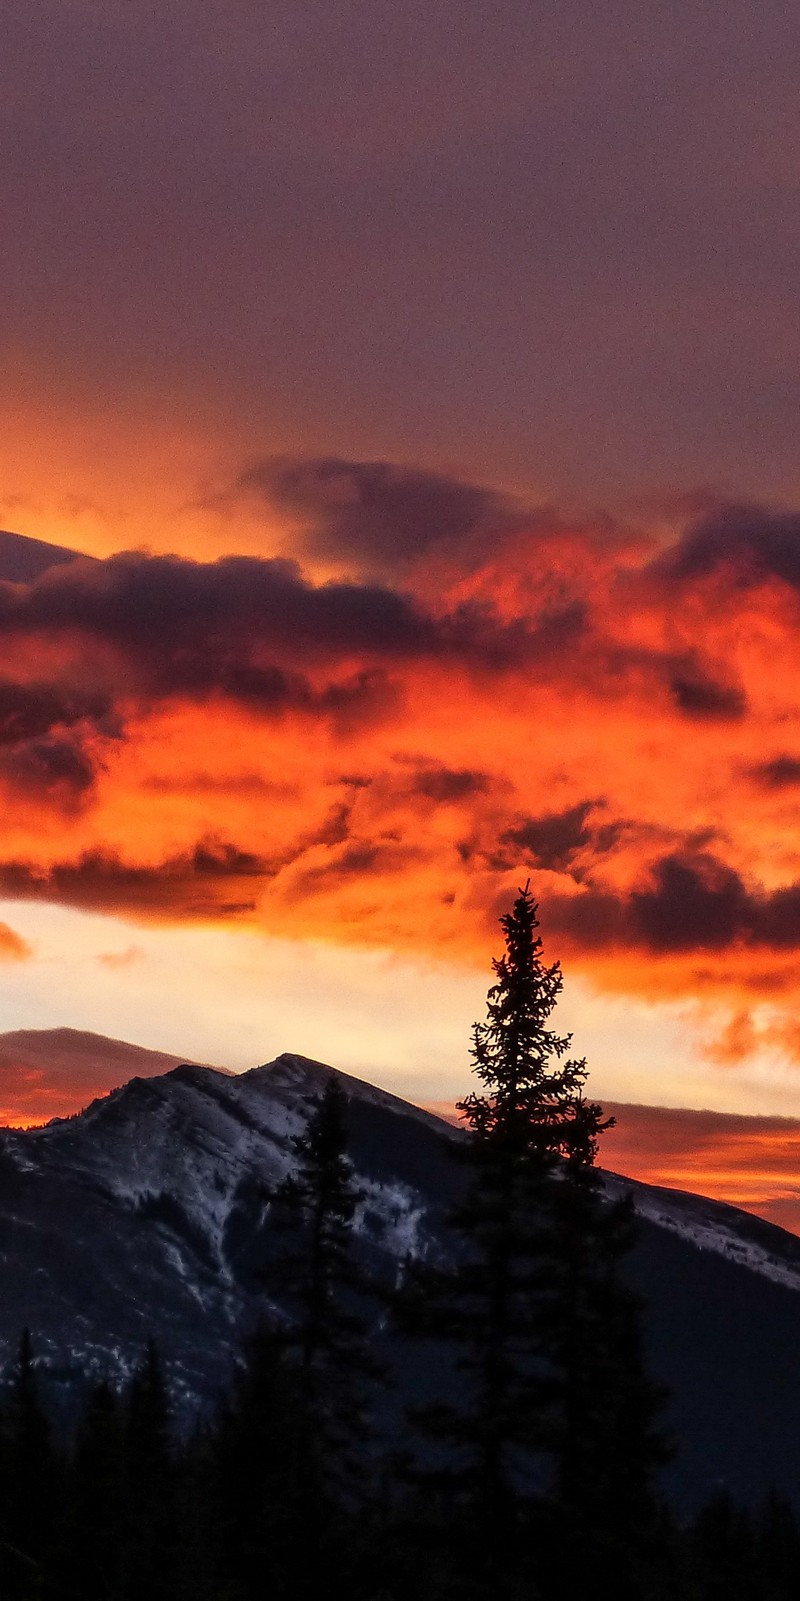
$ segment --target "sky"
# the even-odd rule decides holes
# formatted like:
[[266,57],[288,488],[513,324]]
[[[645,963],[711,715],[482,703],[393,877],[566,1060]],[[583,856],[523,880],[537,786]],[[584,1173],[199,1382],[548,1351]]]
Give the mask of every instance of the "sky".
[[[0,755],[0,1029],[86,1029],[239,1070],[288,1049],[324,1059],[416,1100],[448,1105],[469,1087],[469,1025],[482,1014],[502,913],[528,878],[540,903],[545,953],[565,970],[559,1018],[589,1062],[593,1092],[618,1104],[714,1111],[751,1122],[764,1206],[763,1134],[800,1114],[800,556],[797,27],[786,5],[613,3],[335,0],[44,1],[8,16],[0,72],[0,198],[6,242],[0,331]],[[678,1167],[688,1188],[723,1183],[694,1125]],[[658,1118],[633,1143],[661,1173]],[[31,1117],[21,1078],[3,1113]]]

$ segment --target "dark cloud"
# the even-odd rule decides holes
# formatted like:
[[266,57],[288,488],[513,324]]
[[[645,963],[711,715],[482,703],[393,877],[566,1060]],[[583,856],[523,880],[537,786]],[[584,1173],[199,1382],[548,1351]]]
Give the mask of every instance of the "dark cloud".
[[480,675],[532,670],[552,682],[572,675],[587,695],[603,696],[626,688],[664,690],[682,715],[695,720],[740,718],[746,710],[745,692],[697,652],[669,653],[616,643],[596,627],[586,600],[571,598],[566,578],[555,592],[535,590],[517,616],[501,617],[488,600],[469,600],[438,615],[408,593],[379,582],[311,583],[293,561],[232,555],[210,563],[131,551],[102,561],[80,559],[47,570],[27,586],[0,583],[0,644],[44,639],[75,656],[74,683],[87,683],[86,652],[100,691],[0,683],[0,742],[89,721],[101,735],[120,731],[113,703],[224,696],[258,715],[279,716],[290,711],[330,719],[344,728],[391,714],[402,691],[393,674],[409,663],[431,661]]
[[588,800],[556,813],[547,813],[534,817],[528,817],[523,822],[501,834],[500,845],[507,848],[503,859],[506,866],[518,862],[527,862],[558,873],[567,869],[574,854],[589,842],[590,834],[586,825],[588,817],[596,802]]
[[172,794],[252,797],[258,801],[273,799],[282,800],[299,797],[300,792],[297,785],[270,779],[255,771],[236,773],[202,770],[183,774],[157,775],[144,778],[141,782],[142,789],[157,794]]
[[[337,804],[316,828],[305,830],[271,856],[258,855],[213,834],[199,840],[192,847],[151,865],[127,861],[113,852],[91,849],[72,861],[60,861],[44,869],[24,860],[0,861],[0,897],[71,905],[85,910],[120,913],[136,919],[177,920],[234,917],[256,910],[265,886],[296,861],[302,868],[292,883],[292,895],[315,894],[329,882],[368,877],[402,869],[417,853],[394,835],[384,834],[377,841],[351,837],[349,807]],[[325,859],[305,868],[301,858],[321,845],[329,852]]]
[[479,770],[469,769],[455,769],[431,764],[420,767],[412,781],[412,789],[415,794],[439,804],[452,804],[489,791],[493,781],[489,775]]
[[778,790],[800,786],[800,758],[784,754],[763,763],[754,765],[748,769],[748,775],[760,786],[768,790]]
[[643,949],[655,955],[685,952],[719,953],[737,946],[783,951],[800,949],[800,883],[770,892],[749,889],[735,871],[708,852],[667,855],[652,865],[649,884],[625,895],[594,885],[573,896],[549,897],[542,914],[549,929],[569,936],[580,947],[591,949],[618,946]]
[[756,926],[757,938],[776,949],[792,949],[800,943],[800,884],[794,884],[777,890],[763,900]]
[[297,849],[292,855],[298,854],[304,848],[315,845],[336,846],[344,844],[350,840],[350,822],[352,807],[346,803],[341,803],[332,807],[320,827],[302,836]]
[[[410,596],[378,583],[310,583],[292,561],[231,556],[212,563],[130,552],[101,561],[79,561],[49,570],[28,587],[0,583],[0,643],[47,641],[74,655],[73,677],[86,681],[88,656],[94,676],[124,703],[180,697],[202,701],[218,694],[267,717],[292,711],[330,718],[344,728],[391,713],[401,693],[391,671],[412,661],[434,661],[481,674],[553,662],[578,647],[586,619],[584,606],[570,603],[503,622],[489,604],[469,601],[438,617]],[[91,698],[82,691],[0,688],[0,740],[4,715],[10,731],[92,719],[100,731],[112,732],[108,689]]]
[[[238,692],[268,699],[277,692],[268,678],[247,685],[241,644],[292,651],[320,662],[345,650],[399,657],[441,646],[435,622],[408,598],[382,586],[341,583],[315,586],[305,580],[295,562],[232,556],[210,563],[130,552],[99,562],[82,561],[48,572],[24,590],[0,585],[0,634],[46,631],[87,635],[120,647],[150,667],[155,681],[165,672],[174,688],[206,687],[211,662],[216,676],[227,666]],[[235,673],[243,674],[237,687]]]
[[65,735],[47,735],[28,741],[11,749],[0,750],[0,777],[16,794],[36,800],[59,803],[70,809],[79,804],[93,787],[96,776],[96,761],[76,738]]
[[0,780],[17,796],[73,811],[90,796],[103,759],[102,750],[107,741],[121,737],[122,724],[109,693],[81,691],[43,683],[17,684],[5,679],[0,680]]
[[355,791],[369,789],[373,782],[373,777],[364,774],[348,773],[338,775],[334,782],[344,786]]
[[800,588],[800,515],[775,513],[762,507],[745,505],[721,508],[689,529],[678,543],[652,565],[651,571],[680,582],[691,582],[724,569],[737,587],[746,588],[772,576],[795,588]]
[[[403,872],[420,855],[415,847],[404,843],[397,834],[386,832],[378,840],[347,838],[341,849],[335,850],[323,861],[302,869],[292,881],[291,891],[292,897],[312,897],[339,883],[361,879],[368,880]],[[310,837],[306,843],[328,842],[321,835],[319,842]]]
[[233,916],[256,909],[259,884],[275,872],[275,865],[222,840],[204,839],[192,849],[151,866],[127,863],[115,854],[98,850],[87,852],[74,861],[57,863],[44,870],[22,860],[0,863],[0,894],[9,898],[61,903],[87,910],[121,912],[137,918],[200,918]]
[[51,733],[55,728],[70,728],[82,722],[90,723],[101,732],[112,733],[117,727],[110,696],[106,694],[71,691],[48,683],[18,683],[5,679],[0,681],[0,748]]
[[564,937],[582,951],[598,951],[637,942],[629,927],[628,909],[624,898],[614,892],[593,885],[574,895],[549,894],[541,909],[542,923],[548,933]]
[[653,870],[654,887],[633,893],[630,902],[631,924],[639,930],[642,941],[652,950],[661,952],[694,949],[717,950],[752,932],[754,906],[736,872],[709,854],[685,860],[676,855],[663,858]]
[[25,798],[73,809],[86,799],[93,786],[101,760],[102,743],[121,734],[121,723],[108,693],[81,691],[39,682],[16,684],[7,679],[0,680],[0,778],[9,789]]
[[238,489],[259,491],[274,505],[304,522],[307,549],[325,556],[355,558],[368,566],[387,568],[402,565],[440,546],[458,551],[462,558],[519,523],[520,513],[510,499],[490,489],[384,461],[359,462],[335,458],[286,459],[271,457],[250,467],[239,479]]
[[721,683],[703,675],[701,668],[676,673],[670,681],[670,689],[673,700],[680,713],[689,718],[700,720],[736,720],[743,717],[747,709],[747,699],[743,690],[736,685]]
[[[218,687],[240,699],[269,704],[282,701],[288,692],[285,672],[263,656],[273,653],[307,663],[324,664],[350,654],[390,661],[422,656],[449,657],[489,667],[509,662],[539,644],[536,626],[523,619],[506,627],[487,606],[465,605],[438,619],[408,596],[379,584],[331,583],[314,586],[291,561],[232,556],[210,563],[130,552],[99,562],[80,562],[47,573],[25,589],[0,585],[0,638],[43,632],[69,637],[83,636],[114,646],[136,663],[141,678],[160,692],[191,693]],[[552,648],[553,628],[565,627],[567,618],[544,618],[545,643]]]
[[350,841],[341,852],[326,865],[319,874],[313,870],[307,877],[312,880],[318,877],[335,878],[361,877],[373,875],[384,870],[387,865],[387,854],[385,846],[368,841]]
[[608,1139],[609,1146],[628,1136],[642,1152],[652,1156],[690,1153],[699,1155],[709,1144],[712,1149],[718,1148],[723,1139],[735,1142],[742,1136],[752,1136],[756,1142],[765,1135],[787,1141],[786,1158],[796,1164],[798,1157],[797,1147],[800,1142],[800,1120],[775,1116],[761,1116],[685,1108],[650,1106],[628,1103],[605,1102],[605,1109],[616,1118],[615,1133]]

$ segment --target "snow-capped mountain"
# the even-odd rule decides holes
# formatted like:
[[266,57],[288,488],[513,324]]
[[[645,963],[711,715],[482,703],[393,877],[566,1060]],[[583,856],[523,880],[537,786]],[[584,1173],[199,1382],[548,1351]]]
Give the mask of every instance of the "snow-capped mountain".
[[[333,1069],[288,1053],[239,1077],[188,1064],[153,1077],[135,1077],[76,1116],[30,1130],[0,1130],[0,1355],[12,1353],[22,1328],[30,1326],[40,1355],[66,1390],[83,1375],[124,1371],[137,1361],[150,1334],[158,1337],[184,1407],[207,1405],[219,1393],[245,1330],[269,1299],[267,1193],[292,1166],[292,1137],[303,1127],[309,1103]],[[726,1205],[606,1175],[609,1193],[632,1190],[641,1228],[630,1271],[647,1302],[652,1367],[673,1391],[671,1423],[682,1447],[674,1473],[679,1494],[693,1501],[721,1480],[746,1497],[774,1482],[800,1496],[800,1387],[794,1369],[800,1337],[800,1239]],[[459,1136],[438,1118],[354,1078],[338,1074],[348,1098],[351,1150],[363,1196],[357,1218],[359,1246],[377,1272],[391,1280],[407,1253],[442,1249],[442,1220],[459,1178],[446,1149]]]
[[[184,1065],[156,1077],[135,1077],[79,1114],[38,1128],[0,1130],[0,1356],[11,1354],[23,1326],[32,1328],[40,1352],[54,1370],[105,1373],[135,1363],[149,1334],[158,1335],[168,1355],[173,1377],[190,1405],[214,1395],[265,1292],[257,1276],[266,1190],[282,1180],[291,1166],[291,1141],[308,1116],[308,1103],[332,1069],[287,1054],[238,1078],[203,1066]],[[437,1170],[451,1180],[438,1149],[454,1133],[437,1118],[343,1074],[351,1101],[354,1147],[363,1197],[357,1222],[364,1249],[387,1268],[421,1247],[437,1209]]]

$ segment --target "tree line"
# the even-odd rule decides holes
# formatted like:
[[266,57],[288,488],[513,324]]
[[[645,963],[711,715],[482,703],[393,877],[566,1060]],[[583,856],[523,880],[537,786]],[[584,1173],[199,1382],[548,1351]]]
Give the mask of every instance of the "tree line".
[[[268,1196],[277,1249],[265,1277],[282,1311],[252,1334],[219,1414],[188,1439],[173,1428],[174,1408],[155,1344],[124,1387],[105,1381],[91,1391],[72,1439],[57,1441],[41,1397],[31,1340],[26,1332],[0,1404],[0,1597],[8,1601],[278,1601],[343,1594],[355,1601],[478,1601],[582,1601],[599,1582],[619,1601],[784,1601],[800,1596],[800,1538],[792,1508],[776,1497],[752,1515],[719,1498],[690,1524],[679,1528],[659,1494],[659,1473],[671,1450],[660,1421],[664,1397],[645,1372],[641,1307],[623,1275],[634,1226],[630,1201],[607,1202],[595,1161],[607,1120],[585,1093],[587,1068],[550,1024],[562,985],[561,967],[544,963],[535,901],[527,885],[501,920],[505,944],[471,1048],[478,1086],[460,1105],[466,1137],[452,1146],[463,1173],[444,1249],[404,1264],[399,1286],[372,1283],[353,1245],[360,1196],[348,1152],[346,1097],[333,1076],[294,1141],[294,1173]],[[416,1401],[398,1426],[392,1369],[414,1365]]]

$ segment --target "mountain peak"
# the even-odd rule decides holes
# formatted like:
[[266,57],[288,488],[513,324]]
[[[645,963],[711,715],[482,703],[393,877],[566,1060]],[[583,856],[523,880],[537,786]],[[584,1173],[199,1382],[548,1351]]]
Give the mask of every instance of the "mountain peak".
[[445,1137],[453,1137],[455,1132],[453,1126],[432,1112],[428,1111],[347,1072],[303,1055],[286,1051],[271,1061],[240,1075],[242,1079],[257,1083],[262,1081],[273,1089],[277,1088],[307,1097],[319,1094],[331,1077],[335,1077],[348,1098],[376,1106],[424,1124]]
[[76,550],[5,530],[0,530],[0,581],[19,583],[30,583],[52,568],[79,559],[92,560]]

